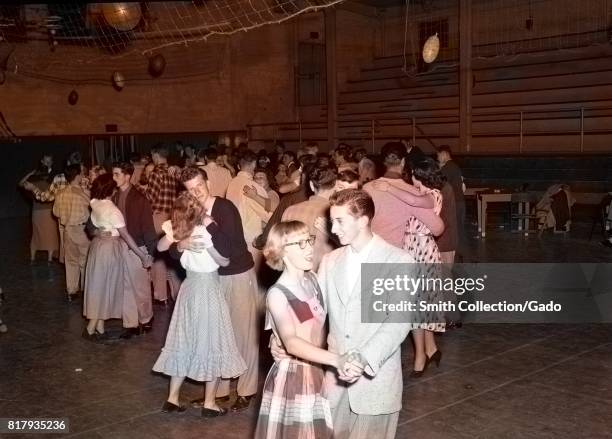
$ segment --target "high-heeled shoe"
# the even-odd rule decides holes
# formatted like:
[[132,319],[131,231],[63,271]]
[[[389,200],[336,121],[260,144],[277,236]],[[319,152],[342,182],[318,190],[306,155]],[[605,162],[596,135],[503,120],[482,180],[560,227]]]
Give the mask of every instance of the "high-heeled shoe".
[[422,370],[414,370],[410,373],[409,377],[412,378],[421,378],[426,370],[429,364],[429,359],[427,356]]
[[172,413],[176,412],[177,413],[181,413],[185,411],[187,407],[183,406],[174,404],[168,401],[165,401],[162,407],[161,411],[164,413]]
[[202,408],[201,412],[201,416],[205,418],[212,418],[226,415],[228,412],[228,410],[224,408],[219,407],[218,409],[214,409]]
[[415,379],[420,378],[423,376],[426,366],[426,364],[424,368],[424,369],[419,371],[415,370],[412,371],[409,376],[410,378],[414,378]]
[[436,367],[439,367],[441,362],[442,354],[440,350],[436,350],[436,351],[430,358],[429,356],[426,363],[426,367],[429,363],[435,362],[436,363]]

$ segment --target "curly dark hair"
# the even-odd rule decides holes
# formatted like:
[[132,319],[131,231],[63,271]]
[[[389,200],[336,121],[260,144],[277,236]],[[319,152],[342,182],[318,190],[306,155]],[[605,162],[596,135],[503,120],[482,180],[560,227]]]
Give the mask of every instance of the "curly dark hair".
[[352,183],[359,180],[359,175],[355,172],[349,169],[344,170],[338,173],[337,180],[349,183]]
[[276,180],[274,176],[269,168],[257,167],[254,171],[253,175],[257,174],[258,173],[262,173],[266,175],[268,182],[269,185],[271,189],[276,190],[278,185],[277,186]]
[[337,177],[337,173],[335,167],[329,166],[324,167],[322,166],[315,166],[308,175],[308,178],[315,188],[319,190],[323,190],[332,189],[336,182]]
[[91,189],[91,198],[101,200],[105,199],[111,196],[114,192],[116,188],[116,183],[113,179],[113,175],[109,173],[105,173],[100,175],[93,181]]
[[412,175],[420,181],[426,188],[441,190],[446,180],[443,174],[441,173],[438,162],[429,157],[427,157],[412,164]]

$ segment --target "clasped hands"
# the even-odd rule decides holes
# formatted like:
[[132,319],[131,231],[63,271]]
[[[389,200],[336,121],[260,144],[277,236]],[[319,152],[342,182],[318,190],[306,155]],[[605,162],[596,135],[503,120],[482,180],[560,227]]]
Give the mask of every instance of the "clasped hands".
[[146,254],[145,254],[144,258],[141,258],[142,264],[145,269],[151,268],[154,259],[152,255],[149,255],[148,253]]
[[[361,376],[365,368],[366,362],[361,355],[358,350],[350,350],[339,357],[335,366],[338,372],[338,378],[341,380],[351,384],[357,381]],[[280,342],[274,334],[270,338],[270,343],[269,345],[272,356],[276,362],[286,359],[291,358],[285,350]]]
[[339,358],[338,367],[337,367],[339,379],[351,384],[355,382],[360,378],[364,371],[366,362],[357,350],[350,350]]

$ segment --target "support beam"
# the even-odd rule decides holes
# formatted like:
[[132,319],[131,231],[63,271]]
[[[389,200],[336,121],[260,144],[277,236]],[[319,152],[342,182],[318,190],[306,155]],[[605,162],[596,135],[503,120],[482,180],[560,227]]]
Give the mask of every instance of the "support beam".
[[332,7],[325,9],[325,33],[326,55],[326,80],[327,102],[328,147],[328,151],[336,148],[338,101],[337,85],[336,52],[336,10]]
[[460,44],[459,69],[459,152],[471,152],[472,122],[472,91],[473,83],[472,60],[472,0],[459,0],[459,44]]

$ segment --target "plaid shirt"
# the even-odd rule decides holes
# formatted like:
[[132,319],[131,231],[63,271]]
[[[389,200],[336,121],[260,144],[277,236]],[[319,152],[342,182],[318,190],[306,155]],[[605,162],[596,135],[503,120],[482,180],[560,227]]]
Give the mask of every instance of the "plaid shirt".
[[37,188],[33,190],[33,194],[37,201],[42,202],[50,202],[55,200],[56,194],[67,187],[68,183],[63,173],[55,176],[51,184],[47,190],[43,191]]
[[59,220],[62,225],[69,226],[85,224],[89,217],[89,208],[90,198],[89,194],[79,187],[69,185],[56,194],[53,209],[53,213]]
[[[69,186],[69,184],[65,177],[65,174],[62,173],[55,176],[51,184],[48,189],[43,191],[37,188],[33,189],[32,193],[37,201],[42,202],[51,202],[55,200],[57,194]],[[81,181],[80,186],[83,190],[87,191],[89,188],[89,182],[88,178],[82,178]]]
[[151,204],[152,212],[170,212],[178,193],[178,187],[177,180],[168,173],[168,164],[161,164],[155,166],[149,178],[148,185],[144,192],[145,195]]

